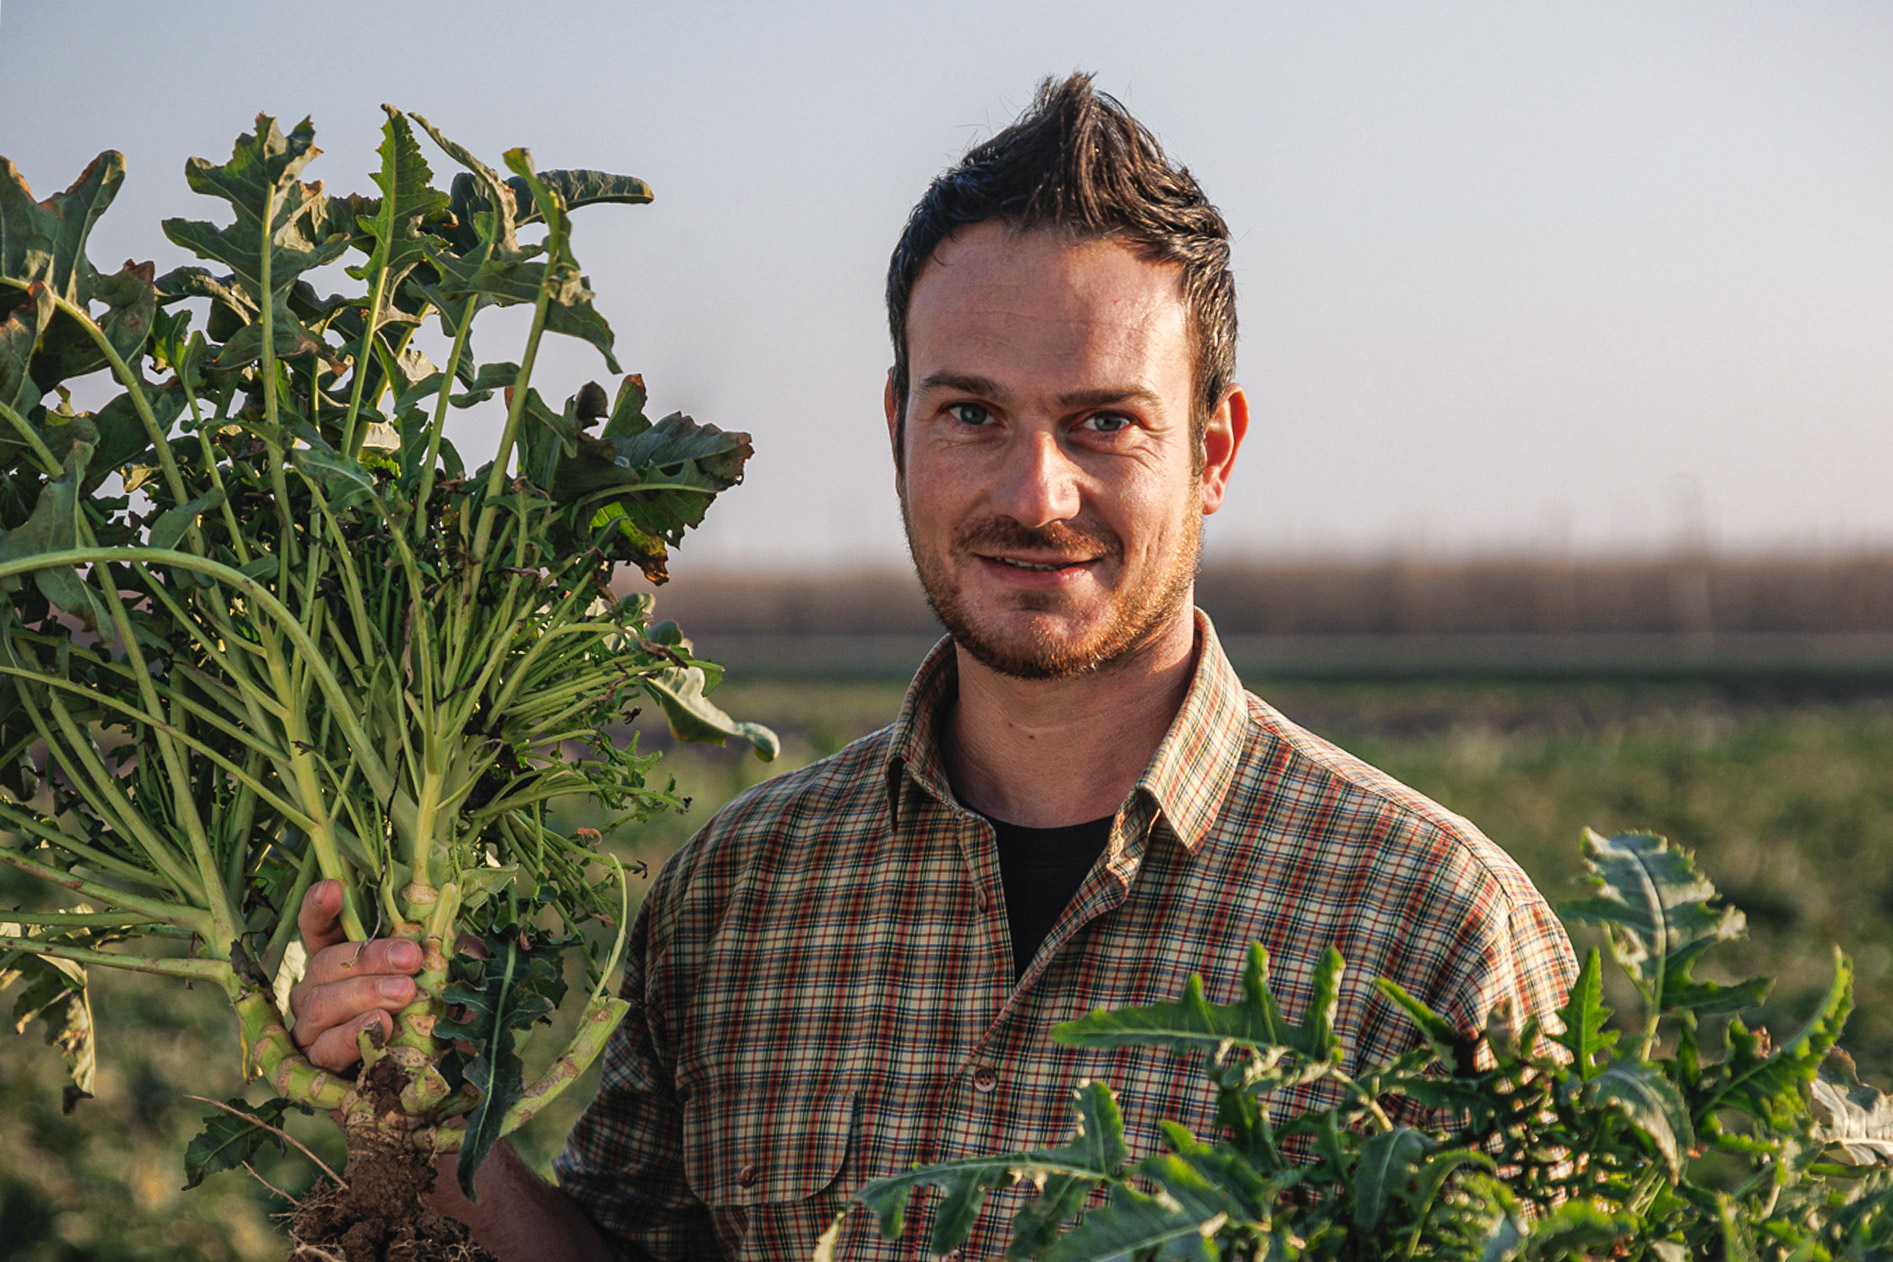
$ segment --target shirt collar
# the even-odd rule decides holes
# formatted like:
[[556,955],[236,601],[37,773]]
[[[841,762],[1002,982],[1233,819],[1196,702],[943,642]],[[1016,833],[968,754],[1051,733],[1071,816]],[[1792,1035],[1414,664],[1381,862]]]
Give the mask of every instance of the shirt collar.
[[[1248,740],[1249,713],[1243,686],[1223,651],[1209,618],[1197,609],[1195,662],[1190,684],[1177,715],[1133,789],[1129,804],[1145,798],[1187,851],[1194,852],[1207,835],[1233,781]],[[892,731],[885,769],[890,818],[898,828],[904,783],[909,780],[943,804],[959,810],[948,780],[940,738],[941,721],[957,693],[957,665],[953,642],[949,636],[939,641],[923,662],[907,692]]]

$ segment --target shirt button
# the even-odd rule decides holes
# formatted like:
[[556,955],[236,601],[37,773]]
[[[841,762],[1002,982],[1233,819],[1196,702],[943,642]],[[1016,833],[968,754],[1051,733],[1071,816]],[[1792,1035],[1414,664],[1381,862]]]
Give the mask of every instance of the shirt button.
[[990,896],[982,889],[977,895],[977,902],[978,910],[982,913],[987,913],[991,911],[992,903]]
[[943,1256],[941,1262],[962,1262],[964,1255],[964,1250],[961,1248],[955,1248]]
[[760,1176],[758,1168],[753,1164],[747,1164],[741,1168],[738,1174],[738,1183],[745,1188],[752,1188],[758,1183]]
[[975,1090],[983,1094],[992,1092],[997,1084],[997,1073],[991,1066],[981,1065],[975,1069],[972,1081]]

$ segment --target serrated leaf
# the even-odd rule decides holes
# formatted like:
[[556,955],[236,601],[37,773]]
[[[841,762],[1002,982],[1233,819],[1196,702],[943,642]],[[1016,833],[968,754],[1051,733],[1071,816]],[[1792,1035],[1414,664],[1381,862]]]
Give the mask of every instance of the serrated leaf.
[[[227,338],[216,359],[221,368],[241,367],[263,353],[261,311],[269,309],[274,353],[285,357],[321,350],[322,342],[291,309],[291,296],[302,273],[335,261],[349,246],[347,230],[331,230],[326,218],[328,203],[319,185],[303,185],[296,177],[318,152],[313,145],[313,129],[307,118],[285,137],[273,118],[259,114],[255,131],[238,138],[229,161],[220,166],[195,157],[186,164],[187,180],[194,191],[223,199],[235,211],[234,223],[222,228],[205,222],[170,218],[161,225],[168,239],[201,257],[223,263],[232,270],[228,286],[241,292],[244,300],[217,309],[249,320]],[[268,293],[263,280],[266,251],[269,264]]]
[[88,236],[121,187],[125,173],[124,157],[113,150],[99,154],[65,191],[36,202],[25,179],[11,161],[0,156],[0,275],[23,285],[41,281],[62,298],[75,303],[83,302],[83,284],[89,267],[85,252]]
[[989,1191],[1027,1179],[1045,1187],[1056,1185],[1061,1204],[1071,1201],[1071,1179],[1084,1182],[1087,1189],[1116,1174],[1128,1158],[1121,1114],[1108,1086],[1095,1082],[1082,1085],[1074,1094],[1074,1106],[1079,1119],[1071,1140],[1061,1147],[1043,1151],[990,1155],[940,1163],[864,1184],[852,1198],[874,1214],[884,1238],[897,1239],[905,1229],[905,1211],[913,1192],[923,1187],[940,1187],[946,1195],[928,1246],[935,1254],[945,1254],[964,1242]]
[[246,1116],[218,1109],[209,1114],[202,1132],[191,1140],[184,1153],[185,1191],[199,1186],[208,1175],[244,1165],[268,1144],[283,1152],[286,1146],[281,1138],[267,1129],[265,1125],[281,1128],[287,1103],[279,1098],[254,1107],[241,1097],[233,1097],[225,1103]]
[[1422,1161],[1435,1144],[1425,1134],[1408,1127],[1397,1127],[1373,1136],[1362,1143],[1353,1178],[1355,1199],[1353,1220],[1355,1229],[1370,1234],[1377,1228],[1391,1202],[1414,1178]]
[[1653,834],[1631,833],[1606,838],[1587,829],[1582,842],[1592,896],[1561,905],[1560,911],[1569,918],[1605,927],[1614,956],[1653,1013],[1663,1013],[1699,1002],[1720,1004],[1723,992],[1689,976],[1697,959],[1711,945],[1743,936],[1745,924],[1741,911],[1717,904],[1719,893],[1695,866],[1688,852]]
[[[539,171],[536,178],[540,184],[557,191],[567,212],[593,203],[648,204],[653,200],[652,190],[645,182],[637,178],[584,169]],[[515,176],[505,181],[515,195],[519,224],[527,224],[541,220],[531,186],[524,178]]]
[[1672,1184],[1681,1176],[1686,1155],[1696,1142],[1689,1110],[1678,1087],[1657,1066],[1633,1060],[1620,1060],[1603,1069],[1589,1084],[1590,1098],[1597,1105],[1616,1109],[1649,1139],[1665,1162]]
[[1694,1112],[1698,1123],[1717,1108],[1731,1105],[1745,1109],[1778,1128],[1791,1129],[1807,1107],[1802,1094],[1814,1081],[1824,1060],[1833,1049],[1852,1006],[1852,967],[1850,961],[1836,948],[1834,978],[1818,1010],[1794,1037],[1771,1049],[1765,1040],[1750,1032],[1738,1017],[1731,1020],[1725,1032],[1725,1056],[1721,1068],[1722,1080]]
[[1619,1034],[1606,1028],[1611,1012],[1603,1003],[1600,952],[1594,947],[1589,951],[1564,1005],[1556,1013],[1563,1027],[1562,1032],[1549,1035],[1552,1041],[1564,1047],[1571,1053],[1574,1065],[1581,1078],[1588,1081],[1598,1075],[1608,1054],[1618,1041]]
[[1161,1195],[1148,1195],[1127,1186],[1116,1187],[1108,1204],[1087,1214],[1081,1223],[1044,1254],[1044,1262],[1091,1262],[1146,1257],[1216,1262],[1221,1254],[1213,1238],[1229,1218],[1229,1202],[1205,1181],[1183,1188],[1166,1188]]
[[1054,1028],[1053,1039],[1068,1046],[1095,1047],[1158,1046],[1181,1052],[1234,1047],[1265,1054],[1276,1048],[1297,1052],[1308,1060],[1325,1062],[1334,1059],[1341,1049],[1331,1027],[1343,961],[1331,946],[1319,958],[1311,984],[1311,996],[1298,1025],[1285,1020],[1269,988],[1268,951],[1257,943],[1250,946],[1243,978],[1243,997],[1230,1005],[1216,1006],[1206,1002],[1200,976],[1192,976],[1180,1000],[1092,1013]]
[[465,1078],[478,1092],[477,1103],[469,1115],[459,1162],[459,1180],[464,1193],[472,1199],[474,1175],[500,1137],[505,1113],[520,1097],[525,1087],[516,1034],[552,1014],[564,989],[557,962],[558,942],[541,942],[536,951],[523,950],[518,931],[489,938],[487,961],[456,957],[451,966],[456,979],[442,990],[442,999],[467,1010],[465,1019],[438,1021],[434,1032],[442,1040],[465,1040],[476,1045],[476,1052],[465,1068]]

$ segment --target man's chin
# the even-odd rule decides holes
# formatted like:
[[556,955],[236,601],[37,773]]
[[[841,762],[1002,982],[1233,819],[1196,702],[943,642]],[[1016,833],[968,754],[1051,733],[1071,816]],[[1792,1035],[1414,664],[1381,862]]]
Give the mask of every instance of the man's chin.
[[1028,625],[1001,630],[958,622],[947,625],[955,644],[980,664],[1000,674],[1024,680],[1057,680],[1095,673],[1135,649],[1135,645],[1120,643],[1101,628],[1073,628],[1062,625],[1062,620],[1041,617],[1026,620]]

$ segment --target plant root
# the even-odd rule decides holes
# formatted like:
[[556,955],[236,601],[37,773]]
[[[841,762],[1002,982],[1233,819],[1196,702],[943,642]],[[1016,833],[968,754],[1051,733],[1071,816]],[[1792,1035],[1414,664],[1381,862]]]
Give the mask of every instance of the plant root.
[[[465,1225],[428,1207],[421,1199],[433,1188],[435,1172],[431,1156],[412,1145],[405,1131],[382,1129],[371,1116],[361,1116],[349,1125],[346,1186],[326,1180],[305,1196],[290,1219],[291,1262],[498,1262],[491,1253],[472,1241]],[[367,1076],[378,1106],[392,1103],[390,1088],[401,1080],[392,1062],[384,1062]],[[384,1118],[399,1116],[397,1107],[375,1109]]]

